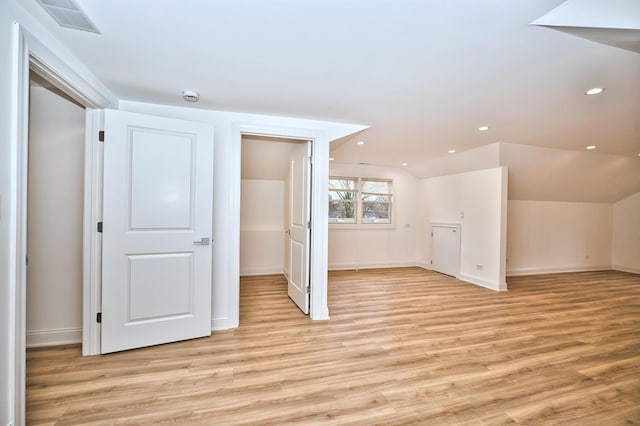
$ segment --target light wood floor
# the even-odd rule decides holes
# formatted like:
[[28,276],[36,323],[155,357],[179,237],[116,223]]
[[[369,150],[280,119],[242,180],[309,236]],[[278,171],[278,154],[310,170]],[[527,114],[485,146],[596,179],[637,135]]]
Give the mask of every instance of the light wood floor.
[[102,356],[81,358],[79,345],[28,350],[27,417],[29,425],[157,424],[170,423],[190,425],[273,424],[429,424],[547,424],[600,425],[640,424],[640,276],[617,272],[582,273],[510,278],[508,292],[498,293],[417,268],[330,273],[330,322],[313,322],[302,316],[286,296],[286,284],[280,276],[244,278],[241,287],[241,326],[237,330],[217,332],[208,338]]

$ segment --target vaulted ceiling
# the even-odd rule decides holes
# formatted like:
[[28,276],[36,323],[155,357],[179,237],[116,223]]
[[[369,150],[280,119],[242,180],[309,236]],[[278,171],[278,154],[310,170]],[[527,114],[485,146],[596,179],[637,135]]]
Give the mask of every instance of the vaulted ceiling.
[[[636,0],[493,0],[483,1],[471,0],[180,0],[75,0],[99,30],[100,34],[59,27],[34,0],[16,0],[45,25],[121,99],[183,106],[182,89],[196,89],[202,97],[194,107],[367,124],[370,128],[356,135],[333,143],[332,156],[339,162],[405,167],[420,178],[432,175],[440,162],[456,163],[449,157],[467,152],[473,164],[473,151],[498,142],[507,144],[509,156],[501,155],[499,164],[516,155],[520,145],[524,156],[532,146],[539,149],[523,170],[542,169],[565,151],[577,152],[560,172],[580,184],[580,177],[600,169],[588,165],[621,163],[625,190],[609,192],[606,186],[574,196],[578,201],[615,201],[640,190],[640,53],[640,9]],[[576,185],[563,189],[551,183],[540,190],[522,192],[517,198],[567,199],[576,194]],[[605,92],[594,97],[583,94],[591,87],[605,87]],[[522,161],[504,165],[523,168]],[[589,144],[597,148],[586,153]]]

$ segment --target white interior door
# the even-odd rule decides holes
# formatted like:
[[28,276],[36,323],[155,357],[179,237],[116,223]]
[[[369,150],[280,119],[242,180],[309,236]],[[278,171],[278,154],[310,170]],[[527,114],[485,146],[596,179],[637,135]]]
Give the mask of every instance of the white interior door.
[[289,204],[288,249],[289,262],[288,295],[305,314],[309,314],[309,295],[310,291],[309,268],[310,213],[310,174],[311,142],[306,142],[295,148],[290,155],[289,180]]
[[460,251],[460,229],[458,225],[432,225],[432,245],[431,249],[432,265],[432,270],[456,277],[459,273]]
[[101,351],[105,353],[211,335],[211,295],[213,164],[213,129],[210,125],[111,110],[106,110],[105,116],[103,221],[102,312]]

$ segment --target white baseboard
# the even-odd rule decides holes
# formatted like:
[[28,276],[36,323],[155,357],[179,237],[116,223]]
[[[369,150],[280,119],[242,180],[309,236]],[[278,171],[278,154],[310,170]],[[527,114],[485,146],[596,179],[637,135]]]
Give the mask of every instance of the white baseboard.
[[476,285],[489,289],[496,291],[506,291],[506,288],[501,288],[501,286],[496,282],[487,281],[477,277],[465,274],[459,274],[456,278],[463,281]]
[[364,263],[355,264],[351,263],[339,264],[331,264],[328,269],[331,271],[334,270],[352,270],[367,269],[390,268],[409,267],[413,267],[417,266],[417,262],[382,262]]
[[420,267],[420,268],[431,271],[433,270],[431,266],[431,264],[424,262],[417,262],[414,266]]
[[250,276],[265,275],[284,274],[283,268],[249,268],[240,270],[240,276]]
[[26,332],[26,347],[37,347],[61,345],[69,344],[82,343],[82,328],[60,328],[60,329],[29,331]]
[[212,317],[211,320],[211,330],[214,331],[219,331],[226,330],[230,329],[229,322],[227,317]]
[[322,309],[322,311],[320,312],[315,312],[311,315],[311,319],[315,321],[320,320],[320,321],[325,320],[329,320],[329,313],[328,309]]
[[636,266],[622,265],[612,265],[612,269],[618,271],[632,273],[636,274],[640,274],[640,267]]
[[546,268],[527,268],[511,269],[506,271],[506,275],[509,276],[535,275],[544,274],[560,273],[583,272],[589,272],[607,270],[612,270],[612,265],[579,265],[577,266],[565,266]]

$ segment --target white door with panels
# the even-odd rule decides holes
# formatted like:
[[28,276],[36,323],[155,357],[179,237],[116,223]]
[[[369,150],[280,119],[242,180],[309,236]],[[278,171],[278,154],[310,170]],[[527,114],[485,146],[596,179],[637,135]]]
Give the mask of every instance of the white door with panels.
[[102,300],[101,352],[106,353],[211,335],[212,213],[213,183],[213,127],[205,124],[112,110],[105,110],[104,154]]
[[289,221],[287,233],[289,262],[288,295],[305,314],[309,314],[310,285],[309,266],[310,256],[309,251],[310,229],[310,184],[311,142],[305,142],[296,147],[292,152],[289,160]]
[[455,277],[459,275],[460,255],[460,225],[456,224],[432,224],[431,231],[431,262],[432,270]]

